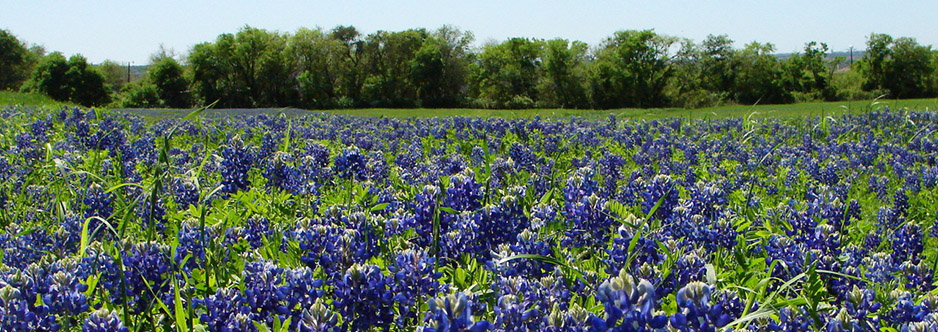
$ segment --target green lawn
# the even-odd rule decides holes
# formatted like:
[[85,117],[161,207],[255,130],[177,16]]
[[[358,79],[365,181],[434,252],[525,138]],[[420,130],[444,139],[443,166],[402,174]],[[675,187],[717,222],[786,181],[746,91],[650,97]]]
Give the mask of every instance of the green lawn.
[[15,105],[20,105],[53,108],[60,108],[68,104],[66,103],[56,101],[49,97],[38,93],[24,93],[0,90],[0,106]]
[[499,117],[510,118],[539,116],[544,117],[559,117],[580,116],[588,118],[603,118],[613,113],[620,118],[630,118],[647,120],[674,117],[692,118],[763,117],[802,117],[827,116],[851,113],[862,113],[874,109],[880,109],[887,106],[892,109],[938,110],[938,99],[910,99],[906,100],[892,100],[837,102],[817,102],[777,105],[739,105],[721,106],[693,109],[669,108],[596,110],[544,109],[522,110],[445,109],[372,109],[330,110],[325,112],[359,116],[412,117],[438,117],[459,115],[477,117]]
[[[938,98],[920,99],[863,101],[817,102],[777,105],[737,105],[721,106],[693,109],[668,108],[596,110],[548,109],[514,110],[457,109],[361,109],[327,110],[321,112],[358,116],[407,118],[412,117],[439,117],[454,116],[515,118],[522,117],[560,117],[579,116],[587,118],[604,118],[613,113],[620,118],[625,118],[649,120],[673,117],[711,119],[733,117],[774,117],[778,118],[832,116],[850,113],[861,113],[886,107],[893,109],[938,110]],[[40,94],[0,91],[0,105],[21,105],[57,108],[67,105]],[[189,112],[184,110],[154,110],[132,111],[150,120],[172,117],[181,117]],[[289,114],[295,115],[304,111],[292,109]],[[250,110],[238,110],[237,113],[250,113]]]

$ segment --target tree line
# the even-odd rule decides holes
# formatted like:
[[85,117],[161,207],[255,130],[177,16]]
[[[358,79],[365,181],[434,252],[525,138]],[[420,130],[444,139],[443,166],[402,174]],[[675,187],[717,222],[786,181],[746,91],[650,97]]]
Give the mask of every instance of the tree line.
[[870,34],[864,56],[844,70],[844,57],[831,58],[826,43],[806,42],[804,50],[782,60],[771,43],[752,42],[738,49],[727,35],[711,35],[699,42],[645,30],[619,31],[593,47],[583,42],[558,39],[514,38],[473,47],[474,34],[447,25],[435,30],[378,31],[365,36],[352,26],[338,26],[330,30],[302,28],[289,34],[246,26],[237,33],[220,34],[215,41],[197,44],[182,58],[160,47],[142,79],[127,83],[120,66],[111,61],[92,67],[81,54],[66,58],[60,52],[47,53],[40,47],[29,47],[7,30],[0,30],[0,89],[43,92],[55,99],[91,106],[106,105],[118,107],[187,107],[217,102],[217,107],[295,107],[311,109],[383,107],[392,108],[553,108],[696,107],[726,104],[772,104],[822,100],[870,99],[882,95],[892,98],[938,97],[938,51],[907,37],[894,38],[885,34]]

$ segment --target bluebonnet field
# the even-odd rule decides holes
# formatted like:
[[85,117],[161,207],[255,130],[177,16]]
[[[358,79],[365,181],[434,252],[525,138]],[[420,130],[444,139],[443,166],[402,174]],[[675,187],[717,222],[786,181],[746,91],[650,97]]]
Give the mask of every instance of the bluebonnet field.
[[0,330],[5,331],[671,331],[751,330],[756,331],[937,331],[938,301],[934,291],[938,118],[936,112],[883,111],[835,118],[788,120],[666,120],[662,121],[502,119],[451,118],[410,120],[317,115],[295,118],[267,115],[212,119],[193,117],[149,123],[130,115],[78,109],[45,110],[10,106],[0,111],[0,206]]

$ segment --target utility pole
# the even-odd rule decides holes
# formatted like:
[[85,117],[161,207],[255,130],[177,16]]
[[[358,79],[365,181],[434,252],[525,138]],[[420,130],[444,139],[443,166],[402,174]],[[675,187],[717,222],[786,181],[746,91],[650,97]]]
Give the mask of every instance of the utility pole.
[[128,62],[127,67],[127,83],[129,84],[131,80],[131,64],[134,62],[130,61],[132,62]]
[[853,59],[853,52],[854,48],[851,44],[851,46],[849,46],[850,56],[850,66],[852,69]]

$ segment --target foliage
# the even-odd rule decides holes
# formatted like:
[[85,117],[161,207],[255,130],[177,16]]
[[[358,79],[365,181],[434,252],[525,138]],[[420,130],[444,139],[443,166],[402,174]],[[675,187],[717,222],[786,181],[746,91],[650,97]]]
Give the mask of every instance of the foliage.
[[41,49],[32,49],[28,48],[25,42],[21,41],[9,31],[4,29],[0,29],[0,90],[18,90],[23,83],[29,78],[29,74],[41,55]]
[[903,37],[897,38],[884,34],[878,34],[874,33],[869,36],[867,43],[867,56],[858,62],[859,68],[865,79],[864,86],[865,90],[881,89],[889,92],[890,97],[903,98],[931,97],[938,95],[938,86],[936,80],[938,73],[938,64],[935,60],[938,53],[929,46],[919,45],[913,38]]
[[105,79],[105,84],[110,93],[114,95],[118,93],[129,83],[128,70],[113,60],[106,60],[103,62],[95,66]]
[[0,177],[0,295],[0,328],[4,331],[49,330],[64,331],[711,331],[917,330],[938,323],[934,278],[938,180],[934,158],[938,129],[938,112],[883,109],[852,115],[807,116],[789,119],[746,117],[636,121],[613,116],[597,119],[366,118],[314,113],[299,117],[266,114],[208,119],[211,110],[197,110],[180,119],[149,121],[127,114],[77,108],[48,109],[13,106],[0,109]]
[[791,92],[784,89],[784,74],[781,62],[772,54],[775,50],[774,44],[768,43],[764,44],[756,42],[750,42],[738,55],[739,63],[735,90],[737,99],[740,103],[749,104],[765,103],[770,104],[782,104],[792,102]]
[[27,91],[43,93],[58,101],[70,101],[81,105],[94,106],[106,104],[110,99],[106,89],[103,75],[94,68],[88,65],[86,58],[80,55],[73,55],[67,61],[61,53],[54,52],[41,59],[31,77],[24,87]]
[[677,42],[676,38],[657,34],[651,30],[636,31],[630,30],[617,32],[600,46],[592,74],[592,94],[595,107],[603,108],[628,107],[659,107],[669,104],[663,91],[672,73],[670,47]]
[[[701,41],[658,34],[652,30],[619,31],[593,47],[580,41],[559,39],[547,40],[517,37],[473,47],[474,34],[448,25],[435,30],[417,29],[363,33],[353,26],[337,26],[331,29],[301,28],[292,33],[245,26],[235,33],[223,33],[211,42],[200,43],[184,56],[162,46],[152,56],[147,81],[128,86],[119,65],[110,60],[95,66],[103,75],[104,84],[115,106],[184,108],[214,103],[223,108],[277,108],[330,109],[388,108],[567,109],[675,108],[687,109],[742,104],[747,105],[866,100],[882,97],[901,99],[938,97],[938,52],[909,38],[872,33],[863,58],[847,67],[842,57],[834,57],[825,42],[808,41],[801,53],[777,54],[774,44],[754,41],[737,50],[728,35],[709,35]],[[2,37],[6,62],[15,64],[0,77],[0,89],[17,88],[24,77],[45,77],[43,84],[32,78],[24,91],[40,91],[60,100],[100,105],[108,100],[95,89],[74,89],[66,84],[96,84],[96,78],[77,61],[67,66],[79,68],[67,80],[53,75],[64,76],[63,56],[50,56],[39,66],[41,47],[28,48],[6,30]]]

